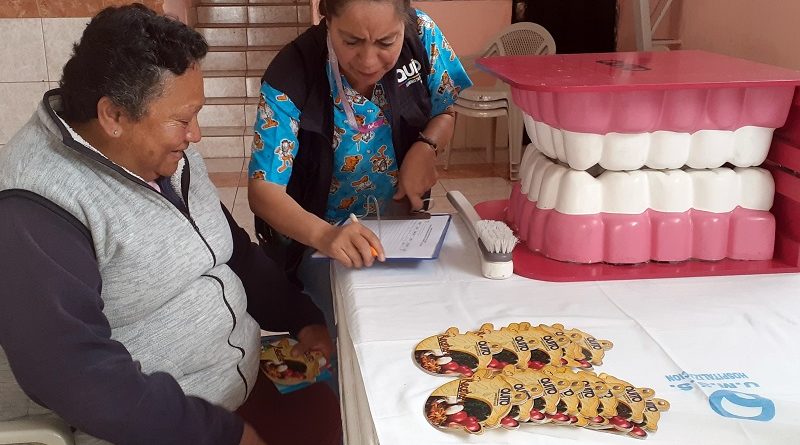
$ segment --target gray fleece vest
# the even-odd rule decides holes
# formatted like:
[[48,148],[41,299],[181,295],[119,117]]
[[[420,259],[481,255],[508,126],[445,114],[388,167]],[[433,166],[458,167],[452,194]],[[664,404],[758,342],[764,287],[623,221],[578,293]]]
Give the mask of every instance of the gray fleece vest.
[[[61,131],[43,102],[29,121],[0,152],[0,190],[24,189],[45,197],[77,218],[91,233],[102,280],[103,311],[110,323],[113,339],[124,344],[145,374],[159,371],[171,373],[186,393],[233,410],[243,403],[256,380],[260,350],[258,324],[247,314],[245,291],[239,279],[226,264],[232,253],[231,233],[214,186],[209,179],[201,156],[192,149],[185,151],[190,173],[188,208],[196,226],[169,201],[142,182],[97,160],[95,154],[79,151],[64,144]],[[10,371],[6,357],[0,347],[0,420],[48,412],[24,395]],[[180,166],[171,181],[179,196],[182,170]],[[54,109],[58,109],[59,97],[48,98]]]

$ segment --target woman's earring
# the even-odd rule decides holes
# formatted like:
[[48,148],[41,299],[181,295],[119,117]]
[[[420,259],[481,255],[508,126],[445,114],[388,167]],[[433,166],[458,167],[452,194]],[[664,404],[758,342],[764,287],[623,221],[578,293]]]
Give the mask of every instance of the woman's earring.
[[117,136],[118,132],[118,131],[116,128],[113,132],[113,135],[116,136]]

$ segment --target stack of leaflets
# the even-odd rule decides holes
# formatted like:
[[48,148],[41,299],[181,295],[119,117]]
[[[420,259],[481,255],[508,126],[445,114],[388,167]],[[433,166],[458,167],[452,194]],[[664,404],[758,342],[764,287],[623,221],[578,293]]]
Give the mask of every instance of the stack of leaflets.
[[453,431],[465,431],[476,435],[492,428],[518,429],[520,424],[533,425],[549,424],[578,427],[615,433],[643,439],[656,430],[661,413],[669,409],[669,402],[655,397],[655,390],[636,386],[608,374],[592,372],[593,366],[601,364],[606,351],[614,345],[577,329],[566,329],[561,324],[533,326],[529,323],[513,323],[496,331],[491,324],[484,324],[479,330],[461,333],[454,327],[442,334],[427,338],[418,344],[414,352],[415,362],[426,372],[436,375],[451,375],[460,377],[437,388],[427,400],[424,409],[427,420],[435,427]]

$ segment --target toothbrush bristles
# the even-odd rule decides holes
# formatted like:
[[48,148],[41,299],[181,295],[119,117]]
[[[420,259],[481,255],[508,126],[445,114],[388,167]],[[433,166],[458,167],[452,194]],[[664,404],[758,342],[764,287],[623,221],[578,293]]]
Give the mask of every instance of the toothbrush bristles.
[[513,232],[504,222],[492,220],[479,220],[476,225],[476,229],[481,240],[489,251],[495,253],[507,253],[511,252],[518,241]]

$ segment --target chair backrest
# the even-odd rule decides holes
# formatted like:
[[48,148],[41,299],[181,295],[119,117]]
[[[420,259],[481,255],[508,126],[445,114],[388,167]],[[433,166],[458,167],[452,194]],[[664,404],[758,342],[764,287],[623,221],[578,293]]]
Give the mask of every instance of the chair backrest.
[[[542,26],[532,22],[519,22],[510,25],[497,34],[484,51],[480,57],[499,56],[528,55],[548,55],[556,53],[556,46],[553,36]],[[502,89],[508,89],[507,85],[498,78],[493,88]]]
[[498,34],[488,46],[484,52],[483,57],[493,56],[530,55],[541,55],[556,54],[556,49],[555,41],[552,36],[545,28],[538,24],[530,22],[518,22],[507,27]]

